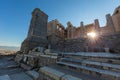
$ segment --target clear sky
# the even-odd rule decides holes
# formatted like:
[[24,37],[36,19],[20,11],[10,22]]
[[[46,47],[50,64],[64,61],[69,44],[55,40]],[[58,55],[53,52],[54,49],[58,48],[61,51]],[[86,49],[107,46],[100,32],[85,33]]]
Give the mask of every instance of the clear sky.
[[26,38],[28,30],[30,24],[31,16],[31,12],[32,12],[34,8],[38,7],[39,8],[47,14],[48,14],[49,18],[48,21],[52,20],[57,18],[65,27],[67,25],[65,24],[69,21],[71,21],[74,26],[79,26],[81,21],[82,21],[86,24],[92,23],[96,18],[100,20],[100,25],[103,26],[105,25],[106,21],[105,16],[107,13],[111,13],[112,14],[115,8],[120,5],[120,0],[0,0],[0,45],[9,46],[20,46],[22,41]]

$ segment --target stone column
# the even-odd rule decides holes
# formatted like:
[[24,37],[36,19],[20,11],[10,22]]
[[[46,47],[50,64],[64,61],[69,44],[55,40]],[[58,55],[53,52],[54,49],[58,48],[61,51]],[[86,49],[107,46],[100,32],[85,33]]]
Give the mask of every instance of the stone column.
[[69,40],[69,29],[67,29],[67,37]]
[[82,22],[80,22],[81,32],[81,37],[84,37],[84,23]]
[[104,48],[105,52],[109,53],[109,49],[110,48],[106,47]]
[[74,29],[73,25],[71,28],[71,38],[73,39],[74,32],[73,28]]
[[54,19],[53,24],[53,33],[54,35],[57,28],[56,21]]
[[94,20],[95,28],[98,32],[99,31],[100,25],[99,24],[99,20],[97,19]]
[[95,31],[98,33],[96,34],[100,34],[100,28],[99,21],[100,20],[96,19],[94,21],[94,25]]
[[112,30],[112,32],[115,32],[115,29],[112,18],[110,14],[107,14],[106,17],[107,22],[107,26],[109,26]]

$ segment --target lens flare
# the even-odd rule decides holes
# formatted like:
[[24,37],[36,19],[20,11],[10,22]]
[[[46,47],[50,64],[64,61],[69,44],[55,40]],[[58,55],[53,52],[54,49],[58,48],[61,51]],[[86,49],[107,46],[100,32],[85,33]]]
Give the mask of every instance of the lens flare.
[[87,32],[87,36],[94,38],[96,37],[96,33],[94,32],[89,32],[88,34]]

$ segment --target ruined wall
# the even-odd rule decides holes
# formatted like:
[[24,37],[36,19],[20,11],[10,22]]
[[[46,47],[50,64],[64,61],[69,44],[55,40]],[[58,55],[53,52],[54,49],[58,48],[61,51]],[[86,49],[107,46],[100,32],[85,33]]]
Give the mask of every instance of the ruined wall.
[[85,42],[86,42],[84,38],[80,38],[82,39],[71,39],[65,40],[61,40],[57,42],[56,43],[51,49],[55,51],[62,52],[81,52],[85,51],[85,47],[83,46],[85,46]]
[[115,28],[116,31],[120,31],[120,6],[116,8],[112,16],[113,21]]
[[86,51],[93,52],[105,52],[105,48],[109,48],[110,50],[110,52],[117,53],[119,53],[120,51],[120,44],[119,46],[120,42],[120,33],[118,33],[120,32],[108,35],[102,35],[98,36],[96,40],[94,40],[94,41],[87,38],[70,39],[65,40],[61,40],[55,43],[57,44],[53,45],[55,46],[50,49],[53,49],[54,51],[63,52],[82,52]]
[[[96,42],[99,43],[100,47],[106,48],[105,47],[109,48],[111,52],[119,53],[120,51],[120,44],[119,46],[120,42],[120,32],[117,32],[113,34],[100,36],[98,41]],[[101,45],[100,46],[100,44],[101,44]]]
[[[54,45],[52,45],[52,49],[60,51],[71,52],[88,51],[94,51],[92,50],[99,51],[104,51],[104,48],[108,47],[109,48],[114,52],[116,52],[120,50],[116,45],[119,46],[118,44],[120,43],[119,37],[120,25],[120,9],[118,6],[115,11],[113,15],[112,16],[109,14],[106,15],[106,25],[104,27],[100,27],[99,22],[98,18],[97,20],[96,18],[93,23],[85,25],[83,24],[85,23],[81,22],[79,27],[77,27],[73,26],[71,22],[69,22],[67,23],[66,32],[64,35],[66,36],[63,40],[55,38],[52,38],[56,40],[53,41]],[[88,39],[87,33],[92,32],[92,31],[96,32],[98,34],[97,39],[93,42],[89,40],[91,39]],[[85,49],[88,48],[88,50]]]
[[111,16],[110,14],[106,14],[106,25],[103,27],[99,25],[99,20],[97,19],[95,19],[93,23],[85,25],[84,24],[82,21],[80,24],[80,26],[76,27],[69,21],[68,23],[67,21],[67,26],[65,29],[64,26],[60,23],[59,22],[59,21],[55,19],[55,20],[50,21],[48,24],[48,35],[50,35],[54,34],[58,36],[59,37],[65,38],[68,39],[75,39],[83,37],[86,37],[87,33],[94,31],[95,32],[102,35],[106,35],[114,33],[120,31],[120,7],[117,7],[115,10],[114,14]]
[[[27,51],[31,50],[36,47],[40,46],[41,47],[45,47],[46,45],[50,48],[54,50],[64,52],[62,51],[68,52],[72,52],[85,51],[86,49],[86,47],[90,49],[92,49],[88,47],[92,47],[102,48],[106,47],[106,45],[101,45],[104,44],[110,45],[111,44],[115,46],[114,43],[117,45],[118,45],[119,41],[119,35],[117,35],[120,31],[120,7],[117,7],[115,10],[113,15],[112,16],[109,14],[106,15],[106,25],[103,27],[102,28],[99,24],[99,20],[97,19],[95,19],[93,23],[85,25],[84,24],[82,21],[78,27],[73,26],[71,22],[68,22],[66,28],[56,19],[49,22],[47,22],[48,16],[43,12],[37,8],[32,12],[32,18],[27,38],[23,41],[21,48],[21,51],[27,52]],[[93,31],[97,33],[99,37],[95,44],[91,43],[88,39],[87,33],[91,32]],[[117,38],[112,38],[114,36]],[[118,40],[114,40],[117,39],[118,39]],[[108,47],[111,48],[113,47]],[[113,48],[115,48],[114,46]],[[102,51],[101,49],[100,51]]]
[[61,38],[65,38],[65,30],[64,26],[60,23],[59,22],[56,18],[55,20],[53,20],[47,23],[47,36],[55,35]]
[[66,52],[81,52],[85,51],[85,47],[86,41],[84,38],[77,38],[79,39],[74,39],[66,40],[64,43],[65,48],[64,46],[65,53]]
[[28,36],[27,37],[23,42],[21,46],[21,51],[25,53],[26,53],[30,50],[31,50],[36,47],[41,46],[41,47],[45,47],[45,46],[47,43],[47,38],[46,40],[47,34],[47,21],[48,17],[45,13],[40,10],[40,9],[37,8],[33,10],[35,11],[32,12],[32,17],[29,30],[28,32]]

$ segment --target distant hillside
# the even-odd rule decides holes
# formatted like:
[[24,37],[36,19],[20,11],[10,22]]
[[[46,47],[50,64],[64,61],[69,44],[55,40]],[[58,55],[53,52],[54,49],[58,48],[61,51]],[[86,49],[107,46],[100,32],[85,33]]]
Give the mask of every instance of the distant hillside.
[[0,46],[0,50],[8,50],[15,51],[19,51],[20,49],[20,47],[10,46]]

